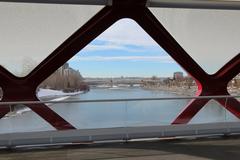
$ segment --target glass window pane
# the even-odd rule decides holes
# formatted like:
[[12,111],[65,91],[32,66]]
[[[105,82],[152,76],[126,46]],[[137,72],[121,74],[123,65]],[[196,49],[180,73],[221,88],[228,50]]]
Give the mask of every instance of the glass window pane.
[[240,52],[240,46],[239,48],[240,40],[240,21],[238,20],[240,17],[240,11],[232,10],[227,10],[187,9],[158,8],[150,8],[151,11],[168,31],[178,42],[186,51],[207,73],[212,74],[218,70],[226,63],[230,60]]
[[210,123],[227,122],[239,122],[239,120],[237,117],[227,110],[221,105],[216,101],[214,100],[210,100],[197,114],[193,117],[189,123],[189,124],[193,124]]
[[29,108],[22,105],[14,105],[16,106],[11,106],[11,111],[1,119],[0,120],[0,134],[5,133],[12,133],[27,132],[46,131],[55,130],[55,128],[53,127],[47,122],[37,114],[34,112]]
[[21,77],[25,76],[30,72],[42,61],[73,33],[84,24],[100,10],[104,6],[72,5],[42,4],[14,3],[8,3],[0,2],[0,49],[0,65],[1,65],[17,76]]

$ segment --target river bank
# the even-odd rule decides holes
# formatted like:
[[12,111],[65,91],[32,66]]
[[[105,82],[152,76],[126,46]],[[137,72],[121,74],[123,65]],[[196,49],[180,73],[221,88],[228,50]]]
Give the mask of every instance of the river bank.
[[[158,86],[152,85],[148,85],[150,86],[143,86],[143,89],[156,90],[164,91],[173,93],[178,95],[187,96],[195,96],[195,95],[197,91],[197,86],[191,86],[190,88],[186,86],[173,86],[169,87],[164,85]],[[240,94],[240,88],[236,88],[228,87],[228,90],[229,94],[235,96],[239,96]]]
[[173,93],[174,94],[185,96],[195,96],[195,95],[197,91],[197,86],[191,86],[190,88],[186,86],[171,86],[171,87],[163,85],[157,85],[159,86],[152,85],[148,85],[150,86],[143,86],[143,89],[154,90],[164,91]]
[[42,100],[43,99],[50,99],[48,98],[52,99],[50,98],[54,99],[56,96],[56,98],[68,96],[73,96],[81,94],[85,92],[85,91],[70,92],[68,93],[64,92],[60,90],[45,89],[41,88],[40,88],[37,93],[38,98]]

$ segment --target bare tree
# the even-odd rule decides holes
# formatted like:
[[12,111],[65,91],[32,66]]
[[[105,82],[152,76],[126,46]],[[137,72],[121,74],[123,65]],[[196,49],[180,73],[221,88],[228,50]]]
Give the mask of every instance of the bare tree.
[[89,89],[87,84],[85,82],[84,84],[83,78],[78,70],[75,70],[69,67],[69,65],[64,65],[64,67],[61,67],[56,71],[40,85],[44,88],[49,88],[53,89],[62,90],[68,92],[79,90],[84,90]]

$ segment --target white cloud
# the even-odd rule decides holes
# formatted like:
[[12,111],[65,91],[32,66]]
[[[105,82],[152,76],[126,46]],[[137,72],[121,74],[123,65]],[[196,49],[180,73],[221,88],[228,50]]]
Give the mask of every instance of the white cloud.
[[98,51],[116,50],[118,50],[130,52],[143,52],[147,50],[144,48],[131,48],[123,45],[115,44],[111,44],[107,43],[109,44],[90,44],[84,48],[84,50],[85,52]]
[[173,59],[169,56],[82,56],[76,56],[72,58],[71,61],[148,61],[153,62],[170,63],[175,63]]
[[[85,51],[89,51],[108,50],[125,50],[133,52],[134,51],[139,51],[144,50],[155,47],[156,49],[156,46],[160,48],[156,42],[133,20],[129,19],[122,19],[114,24],[95,39],[96,42],[101,42],[101,44],[89,44],[85,49]],[[140,47],[140,49],[136,48]],[[128,46],[133,46],[131,47]]]
[[122,19],[114,24],[104,32],[98,37],[98,40],[100,40],[112,43],[126,45],[145,46],[152,46],[156,45],[156,42],[139,26],[134,20],[128,19]]

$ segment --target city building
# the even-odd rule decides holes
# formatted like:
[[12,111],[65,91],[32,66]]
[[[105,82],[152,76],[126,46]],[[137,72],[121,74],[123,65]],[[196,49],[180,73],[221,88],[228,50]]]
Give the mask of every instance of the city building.
[[173,77],[174,80],[182,80],[184,78],[183,73],[184,72],[174,72]]

